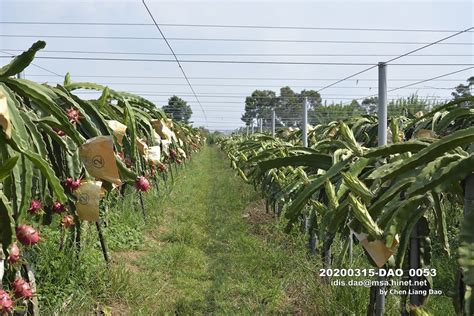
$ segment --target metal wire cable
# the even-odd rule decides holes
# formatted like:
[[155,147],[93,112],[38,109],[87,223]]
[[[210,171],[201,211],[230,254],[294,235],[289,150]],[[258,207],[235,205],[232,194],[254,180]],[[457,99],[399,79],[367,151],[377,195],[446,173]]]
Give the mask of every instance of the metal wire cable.
[[[272,56],[277,57],[389,57],[400,56],[395,54],[309,54],[277,53],[177,53],[176,56],[240,56],[267,57]],[[42,50],[41,53],[61,53],[84,54],[97,54],[120,55],[131,55],[172,56],[172,54],[166,53],[140,52],[128,52],[106,51],[92,51],[70,50]],[[474,54],[418,54],[416,55],[411,55],[411,57],[472,57]],[[20,52],[24,50],[20,49],[3,49],[3,51],[9,51]]]
[[[304,62],[282,61],[250,61],[228,60],[182,60],[181,58],[180,63],[205,63],[228,64],[271,64],[294,65],[321,65],[344,66],[362,66],[373,65],[366,70],[374,68],[378,66],[371,63],[338,62]],[[173,59],[148,59],[126,58],[114,58],[92,57],[77,57],[55,56],[37,56],[36,59],[65,60],[111,61],[149,62],[177,62]],[[406,63],[402,64],[390,64],[393,66],[470,66],[474,64],[470,63]],[[353,75],[355,76],[366,71],[362,71]],[[6,58],[10,56],[0,56],[0,58]]]
[[[389,32],[437,32],[435,33],[447,32],[452,33],[458,30],[434,29],[406,29],[384,28],[361,28],[339,27],[322,27],[304,26],[256,25],[235,25],[213,24],[190,24],[168,23],[162,23],[159,25],[167,27],[190,27],[213,28],[235,28],[258,29],[284,29],[307,30],[318,30],[341,31],[366,31]],[[155,24],[149,23],[136,23],[114,22],[56,22],[34,21],[0,21],[0,24],[35,25],[85,25],[108,26],[152,26]]]
[[145,1],[146,0],[142,0],[142,2],[148,13],[153,21],[154,24],[172,53],[175,59],[175,60],[179,67],[192,92],[202,111],[205,118],[205,121],[207,121],[206,115],[203,107],[197,95],[182,66],[173,49],[166,38],[164,34],[160,28],[153,15],[147,5]]
[[[251,42],[274,43],[317,43],[340,44],[369,44],[404,45],[424,45],[431,44],[428,42],[416,42],[394,41],[360,41],[338,40],[311,40],[289,39],[262,39],[240,38],[198,38],[176,37],[169,37],[164,41],[206,41],[229,42]],[[62,35],[41,35],[19,34],[0,34],[0,37],[15,38],[50,38],[73,39],[97,39],[120,40],[164,40],[163,38],[157,37],[146,37],[124,36],[106,36]],[[442,43],[442,45],[469,46],[474,45],[472,42],[463,42],[457,43]]]

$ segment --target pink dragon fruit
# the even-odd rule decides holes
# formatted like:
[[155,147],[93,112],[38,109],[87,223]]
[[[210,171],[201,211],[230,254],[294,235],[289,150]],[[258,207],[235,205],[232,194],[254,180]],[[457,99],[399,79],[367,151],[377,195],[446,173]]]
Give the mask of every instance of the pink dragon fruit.
[[33,295],[33,293],[30,286],[28,282],[21,278],[17,278],[13,283],[12,287],[16,297],[19,298],[30,299]]
[[137,178],[135,182],[135,186],[137,191],[146,192],[150,189],[151,186],[149,180],[142,176],[137,177]]
[[10,264],[14,264],[20,260],[20,250],[16,243],[13,243],[10,248],[9,254],[8,261]]
[[30,203],[30,207],[28,210],[29,213],[33,215],[37,215],[41,213],[42,209],[42,205],[41,201],[33,199]]
[[5,291],[4,290],[0,290],[0,315],[7,314],[11,313],[13,310],[13,301],[9,294]]
[[26,246],[36,245],[39,241],[39,235],[37,231],[32,227],[28,225],[22,225],[18,226],[16,229],[16,234],[17,238],[20,242],[22,244]]

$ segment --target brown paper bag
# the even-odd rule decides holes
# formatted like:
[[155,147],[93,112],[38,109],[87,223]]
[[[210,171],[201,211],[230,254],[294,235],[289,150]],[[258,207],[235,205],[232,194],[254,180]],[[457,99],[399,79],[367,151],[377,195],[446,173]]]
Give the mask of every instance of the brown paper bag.
[[186,159],[187,157],[185,152],[182,148],[178,148],[177,150],[182,158]]
[[159,146],[153,146],[149,148],[149,149],[147,157],[147,160],[155,165],[159,165],[161,160],[161,147]]
[[117,185],[121,185],[118,169],[116,164],[112,136],[99,136],[87,140],[79,149],[79,153],[81,160],[84,164],[89,174],[96,178],[98,178],[112,183]]
[[148,155],[148,150],[149,150],[148,146],[145,141],[139,138],[137,138],[137,148],[140,154],[145,157]]
[[122,140],[126,133],[127,126],[115,120],[107,120],[107,123],[109,127],[113,131],[114,135],[117,139],[118,143],[122,146]]
[[151,123],[155,130],[161,137],[162,138],[167,140],[171,140],[177,137],[174,134],[163,120],[152,120]]
[[361,244],[369,254],[372,259],[376,264],[379,268],[383,266],[393,254],[397,245],[398,245],[398,240],[394,239],[392,245],[389,249],[382,240],[378,240],[370,241],[367,238],[367,234],[362,233],[360,234],[353,232],[354,234]]
[[437,134],[434,131],[426,129],[421,129],[416,132],[415,137],[416,139],[423,138],[438,138]]
[[104,194],[101,181],[83,181],[80,186],[75,192],[77,199],[76,205],[76,209],[78,216],[81,220],[88,221],[99,221],[99,207],[100,201]]
[[0,125],[4,131],[7,138],[8,139],[12,138],[11,137],[12,126],[9,113],[6,96],[4,94],[0,92]]

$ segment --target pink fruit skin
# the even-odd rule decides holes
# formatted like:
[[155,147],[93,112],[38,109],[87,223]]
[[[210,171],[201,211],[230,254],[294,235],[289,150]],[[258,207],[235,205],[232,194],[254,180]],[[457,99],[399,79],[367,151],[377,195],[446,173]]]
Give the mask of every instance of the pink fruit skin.
[[13,301],[10,296],[6,291],[2,290],[0,290],[0,314],[4,315],[2,314],[6,313],[7,314],[12,312],[13,310]]
[[16,234],[17,238],[23,245],[28,246],[34,245],[38,243],[39,239],[39,235],[37,231],[32,227],[27,225],[21,225],[16,228]]
[[32,200],[30,204],[30,208],[28,210],[29,213],[35,215],[40,213],[41,212],[42,204],[39,200]]
[[72,178],[67,178],[65,182],[64,183],[65,187],[72,191],[74,191],[78,189],[80,185],[80,179],[73,180]]
[[140,176],[136,179],[135,184],[135,186],[138,192],[139,191],[145,192],[149,190],[151,186],[149,182],[145,177],[141,176]]
[[77,110],[73,108],[71,108],[67,110],[67,114],[68,118],[71,123],[79,123],[80,119],[80,112]]
[[30,286],[28,282],[21,278],[17,278],[13,283],[13,290],[17,298],[21,298],[28,299],[32,297],[33,293]]
[[20,250],[16,243],[13,243],[11,246],[9,254],[8,261],[10,264],[14,264],[19,261],[20,257]]
[[68,215],[64,216],[60,223],[64,228],[68,228],[74,225],[74,219],[72,215]]
[[53,205],[53,212],[57,214],[59,214],[65,211],[65,206],[59,202],[55,202]]

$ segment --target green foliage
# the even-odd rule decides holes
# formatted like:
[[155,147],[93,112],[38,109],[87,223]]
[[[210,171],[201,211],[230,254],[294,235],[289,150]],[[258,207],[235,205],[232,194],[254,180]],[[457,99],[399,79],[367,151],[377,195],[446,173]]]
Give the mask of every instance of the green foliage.
[[[234,168],[256,187],[259,185],[269,205],[281,204],[287,220],[287,228],[293,228],[293,224],[308,213],[307,209],[313,205],[317,211],[314,221],[321,224],[317,227],[319,238],[325,240],[324,247],[338,239],[345,240],[349,228],[370,235],[372,239],[382,239],[388,249],[398,244],[393,257],[386,264],[390,266],[403,267],[412,231],[417,223],[420,242],[421,264],[426,267],[432,260],[431,225],[437,233],[437,239],[445,253],[450,253],[448,216],[444,201],[452,201],[455,206],[463,198],[462,181],[473,172],[472,154],[474,113],[471,97],[460,98],[443,105],[436,105],[432,112],[420,114],[414,111],[425,111],[430,104],[413,96],[412,98],[391,103],[390,124],[392,136],[388,145],[372,149],[377,143],[377,118],[369,115],[344,119],[315,126],[308,134],[311,152],[291,152],[295,148],[301,145],[301,131],[292,129],[280,130],[275,138],[265,138],[260,135],[236,136],[221,142],[221,147],[227,154]],[[467,241],[458,249],[461,256],[461,264],[468,272],[471,268],[472,242],[462,234]],[[311,156],[323,154],[332,157],[330,166],[305,163]],[[371,106],[378,100],[372,99],[364,101],[361,106]],[[421,131],[432,136],[428,138],[417,138]],[[467,290],[466,305],[471,299]],[[344,253],[340,253],[339,263],[344,257]],[[393,113],[408,115],[394,117]],[[352,107],[359,106],[353,101]]]
[[162,107],[163,111],[167,114],[167,116],[179,122],[189,123],[189,119],[190,119],[193,112],[191,108],[186,101],[177,96],[173,96],[168,99],[168,104]]

